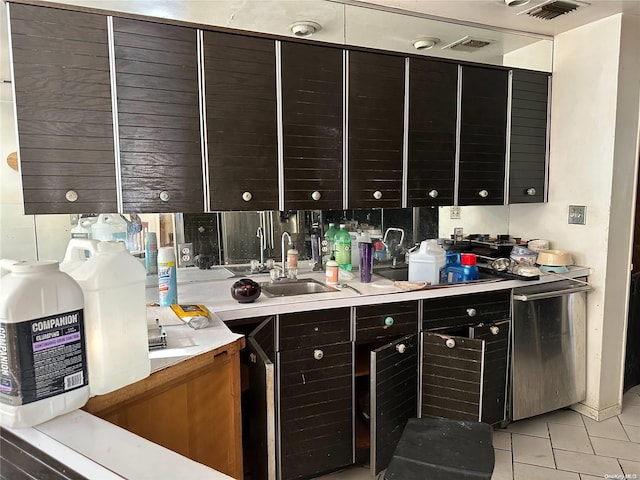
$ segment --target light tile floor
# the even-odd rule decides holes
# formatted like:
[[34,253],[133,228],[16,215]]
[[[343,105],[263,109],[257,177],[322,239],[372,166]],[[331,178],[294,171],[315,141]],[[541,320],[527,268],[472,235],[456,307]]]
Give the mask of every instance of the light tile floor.
[[[495,465],[492,480],[593,480],[606,478],[620,480],[640,479],[640,384],[627,391],[624,396],[622,414],[599,423],[572,410],[564,409],[510,424],[505,430],[494,430],[493,442],[495,451]],[[355,467],[321,477],[322,480],[372,480],[367,467]]]

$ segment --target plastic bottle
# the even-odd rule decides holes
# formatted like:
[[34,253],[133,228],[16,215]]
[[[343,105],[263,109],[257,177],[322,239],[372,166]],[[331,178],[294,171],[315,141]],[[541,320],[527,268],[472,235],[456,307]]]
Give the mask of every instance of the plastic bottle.
[[440,283],[455,283],[479,279],[478,278],[478,270],[476,264],[476,258],[474,254],[463,254],[465,263],[463,266],[460,252],[448,252],[446,255],[446,265],[441,269],[440,276]]
[[105,241],[112,241],[110,240],[126,242],[127,237],[127,224],[120,214],[100,214],[97,219],[97,220],[92,226],[91,235],[90,239]]
[[[67,271],[80,285],[84,294],[85,304],[85,321],[87,333],[87,346],[90,388],[91,396],[105,394],[147,377],[150,373],[150,364],[148,354],[148,330],[146,316],[145,287],[146,275],[145,270],[139,261],[128,252],[123,242],[71,239],[61,269]],[[83,249],[92,251],[90,258],[80,263],[67,261],[79,256],[73,253]]]
[[336,260],[334,256],[330,256],[330,260],[327,261],[326,266],[326,283],[330,285],[336,285],[338,282],[338,275],[339,265]]
[[440,269],[446,265],[446,253],[442,247],[438,245],[437,240],[433,239],[429,239],[421,242],[419,250],[409,253],[408,280],[412,282],[425,281],[432,285],[438,284],[440,280]]
[[178,303],[177,296],[176,262],[173,247],[160,247],[158,250],[158,256],[157,260],[159,297],[159,306],[168,306]]
[[323,263],[326,264],[329,259],[334,256],[335,246],[335,236],[337,232],[336,228],[334,223],[329,223],[329,228],[325,233],[324,238],[322,242],[322,247]]
[[350,271],[352,267],[351,262],[351,237],[349,233],[346,229],[346,224],[340,224],[340,229],[335,236],[335,261],[338,263],[339,267],[345,270]]
[[145,252],[145,266],[147,274],[157,274],[157,260],[158,254],[157,237],[155,232],[146,232],[144,240]]
[[84,302],[81,287],[68,275],[60,271],[58,262],[17,262],[9,267],[10,272],[0,278],[0,424],[4,427],[27,427],[39,424],[82,407],[89,398],[89,381],[84,320]]

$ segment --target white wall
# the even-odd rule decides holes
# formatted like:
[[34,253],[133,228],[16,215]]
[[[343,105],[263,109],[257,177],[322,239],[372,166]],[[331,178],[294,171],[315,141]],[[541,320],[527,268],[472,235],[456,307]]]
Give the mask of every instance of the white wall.
[[[525,237],[534,235],[551,240],[554,247],[571,251],[577,264],[590,266],[594,272],[589,279],[595,289],[589,294],[587,330],[587,399],[578,409],[595,418],[602,419],[617,414],[621,404],[622,375],[630,270],[630,262],[637,170],[640,94],[640,56],[636,53],[640,41],[640,17],[617,15],[556,36],[554,43],[554,62],[552,91],[549,202],[543,205],[511,205],[510,210],[510,234]],[[569,204],[587,205],[587,225],[569,225],[567,221]]]

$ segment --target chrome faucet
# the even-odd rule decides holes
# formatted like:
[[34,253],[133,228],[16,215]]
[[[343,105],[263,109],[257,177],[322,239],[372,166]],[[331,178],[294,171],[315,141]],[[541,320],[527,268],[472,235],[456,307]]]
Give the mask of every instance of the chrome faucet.
[[[385,247],[392,258],[392,266],[396,266],[397,261],[397,257],[401,255],[403,251],[403,244],[405,233],[402,228],[391,227],[386,229],[384,236],[382,241]],[[400,232],[400,238],[399,242],[395,243],[395,241],[391,242],[388,241],[387,238],[390,231]],[[388,246],[392,244],[392,247]]]
[[288,246],[293,246],[292,238],[288,232],[284,231],[282,234],[281,241],[282,266],[282,276],[283,278],[287,278],[286,267],[286,258],[285,240],[285,236],[288,237]]
[[256,235],[260,242],[260,264],[259,268],[261,269],[264,267],[265,263],[264,256],[264,252],[266,248],[266,242],[263,228],[260,225],[257,229]]

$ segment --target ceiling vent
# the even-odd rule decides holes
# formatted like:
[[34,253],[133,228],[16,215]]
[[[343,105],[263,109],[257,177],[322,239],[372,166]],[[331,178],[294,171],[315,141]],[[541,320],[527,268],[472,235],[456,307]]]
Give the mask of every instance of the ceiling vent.
[[541,4],[540,4],[518,13],[518,15],[522,14],[526,14],[532,17],[547,20],[551,20],[558,17],[572,12],[583,6],[587,6],[587,3],[561,0],[550,0]]
[[474,38],[466,36],[454,42],[442,47],[442,49],[449,49],[457,51],[473,52],[478,50],[491,44],[493,41],[484,39]]

